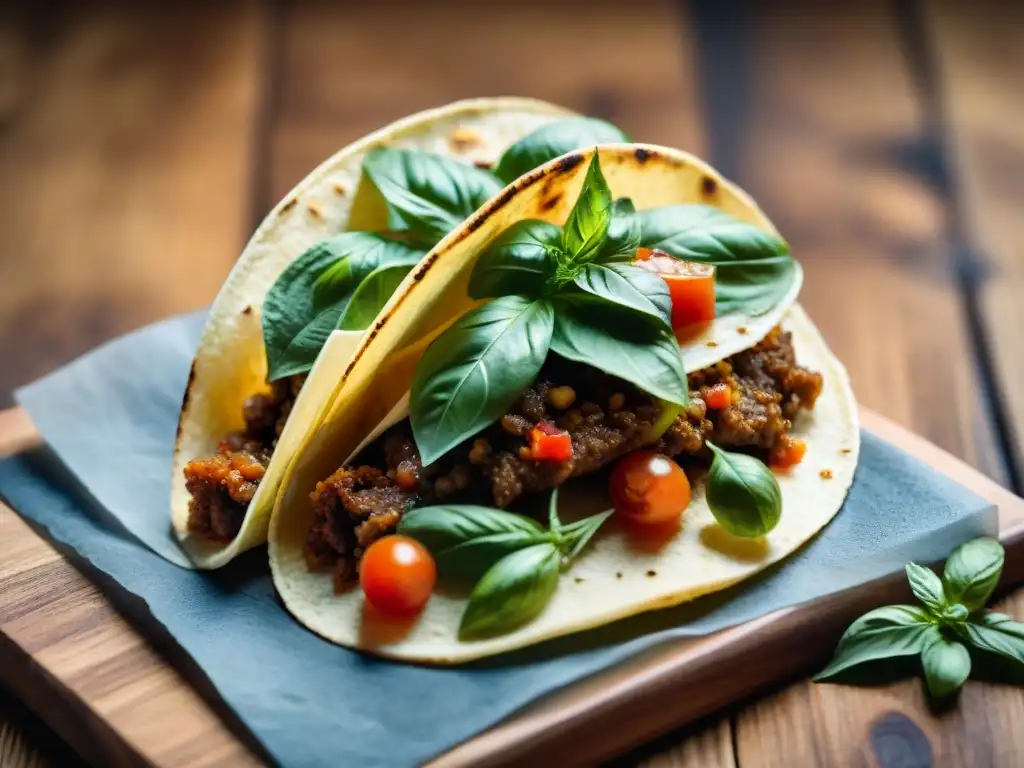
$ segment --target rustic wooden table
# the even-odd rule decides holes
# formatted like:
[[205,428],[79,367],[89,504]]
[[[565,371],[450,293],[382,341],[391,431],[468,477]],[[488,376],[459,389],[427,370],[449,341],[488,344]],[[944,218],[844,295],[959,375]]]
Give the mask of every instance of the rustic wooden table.
[[[204,305],[212,298],[255,223],[294,182],[341,145],[400,115],[467,96],[513,94],[541,97],[614,120],[639,139],[682,147],[705,157],[752,192],[789,240],[808,273],[802,301],[850,371],[859,401],[922,434],[1021,494],[1024,435],[1024,245],[1024,6],[866,1],[842,12],[820,5],[596,0],[564,3],[521,1],[514,4],[265,2],[136,6],[80,4],[57,11],[27,4],[0,9],[0,323],[0,407],[10,404],[8,391],[103,341],[149,321]],[[1024,763],[1024,697],[1017,689],[970,682],[953,712],[929,713],[916,680],[876,690],[794,683],[624,758],[624,764],[719,766],[874,765],[1018,765]],[[0,765],[73,764],[74,757],[11,698],[0,700]],[[1002,608],[1024,615],[1024,594],[1016,593]]]

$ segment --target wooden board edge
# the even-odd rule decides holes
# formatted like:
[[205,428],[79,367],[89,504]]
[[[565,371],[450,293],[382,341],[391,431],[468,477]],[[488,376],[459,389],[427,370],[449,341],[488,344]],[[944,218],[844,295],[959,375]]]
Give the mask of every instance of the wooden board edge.
[[[814,602],[815,624],[801,639],[802,655],[785,652],[794,632],[804,626],[806,606],[786,609],[704,638],[671,642],[554,693],[430,762],[431,768],[510,765],[543,756],[545,760],[593,761],[621,752],[753,694],[771,684],[791,680],[821,664],[844,627],[857,615],[879,604],[904,599],[910,595],[900,574]],[[913,454],[999,506],[1001,537],[1009,549],[1024,551],[1024,501],[963,462],[914,434],[871,412],[862,410],[863,427]],[[113,752],[132,765],[136,754],[128,745],[131,741],[74,694],[62,679],[41,666],[38,679],[64,701],[78,702],[76,717],[91,713],[99,729],[94,740],[118,739],[127,751]],[[0,412],[0,454],[23,449],[39,443],[31,423],[24,413],[16,409]],[[1024,558],[1009,558],[1003,584],[1014,584],[1024,579]],[[51,719],[53,726],[79,751],[92,749],[96,744],[76,738],[75,730]],[[38,698],[22,684],[13,686],[14,692],[46,719],[48,714],[31,705]],[[24,649],[10,649],[0,644],[0,661],[26,660]],[[702,698],[678,696],[679,691],[694,685],[709,695]],[[120,631],[137,634],[132,626],[119,617]],[[197,697],[199,706],[210,707]],[[40,546],[50,546],[40,537]]]

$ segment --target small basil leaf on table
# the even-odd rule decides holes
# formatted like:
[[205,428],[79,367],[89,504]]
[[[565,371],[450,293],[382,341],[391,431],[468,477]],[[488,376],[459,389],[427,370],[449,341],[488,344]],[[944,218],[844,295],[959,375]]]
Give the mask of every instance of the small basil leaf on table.
[[424,253],[401,243],[371,233],[349,232],[325,240],[311,247],[285,268],[267,293],[262,306],[262,327],[268,362],[268,379],[272,381],[288,376],[308,372],[331,332],[335,330],[353,294],[363,279],[381,265],[405,258],[419,258]]
[[730,534],[741,537],[758,537],[770,532],[778,524],[782,511],[782,499],[781,490],[775,476],[765,464],[752,456],[724,451],[707,440],[707,446],[715,454],[706,479],[706,497],[708,505],[718,523]]
[[551,338],[551,350],[564,358],[589,365],[630,382],[649,394],[669,402],[684,405],[688,402],[688,387],[679,346],[671,334],[648,326],[633,328],[622,322],[621,313],[614,312],[608,313],[586,312],[582,308],[560,303],[554,322],[554,331]]
[[963,637],[975,648],[1000,655],[1024,665],[1024,623],[1015,621],[1006,614],[987,611],[961,626],[960,630]]
[[524,390],[535,380],[546,357],[551,339],[554,315],[550,302],[518,296],[504,296],[464,314],[429,347],[416,368],[411,387],[410,422],[423,465],[429,465],[461,442],[501,417]]
[[925,611],[917,606],[897,605],[876,609],[864,615],[851,624],[840,640],[830,664],[813,678],[816,682],[825,680],[863,663],[896,657],[917,655],[942,636],[938,626],[931,621]]
[[368,152],[363,161],[363,173],[382,195],[388,208],[389,228],[398,231],[409,231],[426,243],[434,244],[466,219],[502,188],[502,184],[489,172],[444,156],[422,151],[392,148],[378,148]]
[[352,295],[339,324],[341,330],[365,330],[372,323],[410,271],[420,261],[420,255],[416,254],[402,261],[378,267],[361,282]]
[[460,623],[459,636],[461,640],[476,639],[506,633],[530,621],[542,612],[556,589],[558,582],[561,556],[555,544],[545,543],[522,549],[505,556],[488,570],[473,589]]
[[575,204],[563,228],[561,248],[567,253],[575,264],[583,263],[596,255],[604,242],[609,228],[612,216],[612,199],[611,192],[601,171],[599,157],[595,152],[586,172],[583,186]]
[[556,253],[560,247],[561,229],[556,225],[539,220],[524,220],[510,226],[488,245],[475,264],[469,282],[468,290],[471,298],[478,299],[516,294],[538,297],[544,294],[558,264]]
[[912,592],[934,615],[938,616],[946,606],[946,600],[941,579],[930,569],[910,562],[906,567],[906,572]]
[[960,642],[946,638],[940,633],[937,639],[922,652],[922,664],[927,690],[932,697],[943,698],[953,693],[961,687],[970,675],[971,661],[968,651]]
[[591,264],[583,264],[574,277],[574,284],[582,291],[564,295],[567,301],[590,302],[595,312],[602,311],[601,304],[613,304],[665,329],[671,329],[671,301],[666,282],[659,276],[646,270],[624,264]]
[[603,120],[585,117],[572,117],[550,123],[533,131],[506,149],[493,169],[494,174],[506,184],[547,162],[575,150],[600,144],[615,143],[631,143],[629,136],[613,125]]
[[623,262],[628,263],[633,261],[641,240],[640,219],[636,213],[631,198],[620,198],[613,203],[612,210],[612,217],[606,239],[594,260],[600,263]]
[[661,250],[676,258],[715,265],[716,303],[720,314],[742,310],[755,315],[768,311],[788,292],[797,276],[795,263],[785,242],[777,236],[725,213],[714,207],[704,205],[682,204],[642,210],[637,214],[642,232],[640,246]]
[[982,609],[998,582],[1003,568],[1004,558],[1004,549],[997,540],[990,538],[979,538],[965,543],[956,549],[946,561],[944,574],[945,594],[950,603],[961,603],[971,612]]

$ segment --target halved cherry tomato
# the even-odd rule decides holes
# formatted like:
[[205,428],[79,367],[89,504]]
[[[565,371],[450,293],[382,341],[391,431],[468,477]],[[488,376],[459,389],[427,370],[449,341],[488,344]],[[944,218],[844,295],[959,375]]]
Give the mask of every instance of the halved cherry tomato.
[[538,461],[547,461],[564,462],[572,458],[572,446],[571,437],[567,431],[560,429],[550,422],[541,420],[528,434],[530,444],[529,453],[529,458]]
[[773,467],[781,469],[787,469],[800,463],[806,454],[807,446],[805,442],[787,435],[782,437],[771,450],[768,463]]
[[663,251],[641,248],[637,252],[634,264],[661,276],[667,284],[672,304],[671,323],[674,330],[685,329],[687,334],[701,330],[715,318],[715,269],[713,265],[676,259]]
[[690,484],[684,471],[670,457],[651,451],[636,451],[620,459],[611,473],[609,490],[616,512],[634,522],[646,525],[663,525],[679,519],[690,502],[691,494]]
[[367,601],[382,613],[395,616],[408,616],[419,612],[427,602],[436,582],[436,563],[424,546],[410,537],[399,535],[390,535],[373,542],[363,555],[360,565],[360,583]]
[[728,384],[720,383],[710,387],[705,390],[703,398],[708,408],[715,410],[722,410],[728,407],[732,402],[731,390]]

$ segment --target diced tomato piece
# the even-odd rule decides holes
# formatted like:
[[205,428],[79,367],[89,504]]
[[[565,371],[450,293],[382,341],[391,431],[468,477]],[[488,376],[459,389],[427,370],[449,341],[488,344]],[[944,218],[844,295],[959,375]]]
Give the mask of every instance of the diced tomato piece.
[[803,440],[793,438],[787,435],[781,438],[771,450],[769,461],[771,466],[781,469],[787,469],[800,463],[806,454],[807,446]]
[[731,389],[726,383],[719,383],[706,389],[703,394],[703,398],[708,408],[715,410],[722,410],[731,405],[732,401]]
[[715,269],[713,265],[676,259],[663,251],[639,248],[633,264],[661,276],[667,284],[672,303],[671,324],[674,330],[685,329],[687,335],[703,329],[715,318]]
[[529,431],[529,458],[538,461],[546,461],[565,462],[572,458],[572,444],[571,437],[568,432],[559,429],[549,421],[542,421]]

